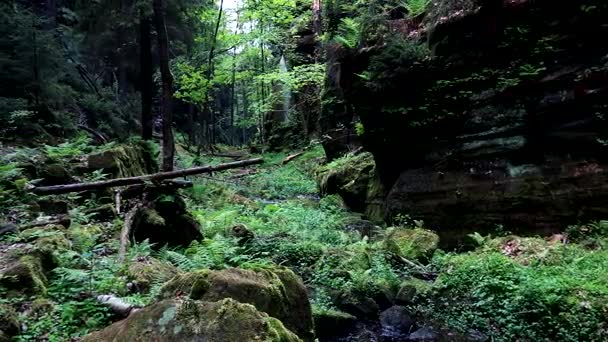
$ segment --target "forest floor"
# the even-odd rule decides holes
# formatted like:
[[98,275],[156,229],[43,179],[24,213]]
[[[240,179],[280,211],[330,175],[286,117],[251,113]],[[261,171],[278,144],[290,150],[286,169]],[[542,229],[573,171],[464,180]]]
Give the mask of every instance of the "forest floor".
[[[34,241],[51,249],[57,266],[46,275],[42,273],[31,291],[17,291],[0,285],[0,317],[12,316],[18,321],[18,332],[13,338],[18,341],[69,341],[111,324],[117,318],[95,298],[99,295],[114,295],[133,305],[144,306],[153,303],[164,283],[175,273],[204,269],[249,268],[276,264],[288,267],[301,277],[308,289],[320,341],[370,341],[391,340],[391,331],[379,329],[386,314],[378,314],[396,304],[408,309],[412,321],[402,333],[406,336],[418,329],[432,328],[437,337],[443,335],[449,340],[487,340],[508,341],[522,336],[543,339],[549,336],[563,340],[602,340],[608,333],[605,316],[608,312],[608,278],[607,221],[570,228],[569,239],[520,238],[504,232],[493,237],[470,236],[479,248],[465,253],[449,253],[438,250],[432,234],[420,227],[385,228],[372,226],[363,235],[361,215],[349,211],[337,195],[320,197],[315,173],[325,161],[322,149],[316,146],[286,165],[281,164],[288,153],[265,153],[263,165],[206,176],[191,177],[193,188],[180,190],[189,211],[200,224],[204,239],[184,248],[159,247],[143,242],[130,246],[124,263],[118,259],[119,235],[123,225],[122,218],[102,219],[88,214],[90,209],[100,207],[94,198],[84,200],[77,195],[52,196],[53,201],[62,200],[70,204],[71,225],[68,231],[31,229],[0,238],[0,272],[5,267],[2,252]],[[0,189],[2,214],[14,221],[25,222],[34,214],[27,212],[32,198],[25,192],[17,166],[11,161],[0,169],[4,183],[11,181],[17,190]],[[3,156],[51,154],[62,160],[78,159],[80,155],[104,148],[73,142],[59,147],[10,151]],[[193,166],[195,158],[179,148],[178,168]],[[198,166],[226,162],[226,158],[209,156],[195,161]],[[398,241],[395,234],[403,228],[409,241]],[[342,322],[348,331],[341,333],[336,322]],[[86,176],[90,180],[102,177],[98,172]],[[327,337],[326,327],[338,336]],[[142,268],[142,264],[159,267]]]

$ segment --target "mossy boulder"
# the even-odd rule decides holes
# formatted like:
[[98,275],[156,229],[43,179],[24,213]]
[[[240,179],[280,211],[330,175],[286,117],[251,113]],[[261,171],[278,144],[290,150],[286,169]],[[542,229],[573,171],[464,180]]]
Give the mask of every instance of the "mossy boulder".
[[333,337],[342,335],[351,330],[357,324],[357,318],[350,314],[341,311],[313,308],[313,316],[316,336],[322,340],[327,340]]
[[36,185],[43,186],[49,186],[56,185],[67,184],[75,182],[74,178],[70,174],[70,173],[64,165],[58,163],[49,164],[43,165],[39,172],[41,180]]
[[322,195],[339,194],[344,200],[345,204],[354,210],[359,212],[365,211],[369,184],[375,173],[375,165],[373,157],[369,152],[345,156],[319,168],[316,173],[320,191]]
[[136,212],[133,220],[131,232],[131,238],[136,241],[142,241],[146,240],[158,246],[168,245],[174,247],[188,247],[192,242],[202,240],[203,236],[200,229],[200,225],[192,215],[188,212],[184,201],[179,194],[170,190],[156,193],[151,193],[147,195],[151,199],[151,203],[148,207],[141,208]]
[[180,295],[184,295],[194,299],[198,299],[206,301],[215,301],[225,298],[231,298],[243,303],[252,304],[258,309],[280,320],[292,331],[305,341],[314,341],[314,336],[312,314],[307,292],[301,281],[291,270],[281,267],[273,267],[248,270],[234,268],[221,271],[204,270],[178,275],[166,284],[160,291],[160,298],[170,298]]
[[104,204],[97,207],[85,210],[84,213],[91,216],[92,219],[99,222],[110,222],[117,218],[118,218],[118,214],[116,210],[114,204]]
[[141,258],[133,261],[129,266],[127,271],[127,275],[136,289],[139,291],[145,291],[149,290],[150,286],[155,283],[161,283],[166,282],[173,278],[179,274],[179,269],[169,263],[153,258]]
[[46,292],[47,277],[50,272],[56,265],[52,253],[47,250],[43,250],[31,244],[15,244],[10,246],[6,246],[0,249],[0,286],[6,289],[9,296],[18,296],[24,294],[32,295],[37,294],[44,295]]
[[316,176],[321,195],[326,195],[337,194],[341,196],[347,206],[351,209],[365,214],[366,218],[376,223],[384,222],[386,189],[380,180],[372,154],[366,152],[355,154],[350,154],[321,167],[316,170]]
[[5,305],[0,305],[0,342],[7,341],[11,341],[11,337],[19,334],[21,330],[21,326],[17,314],[11,306]]
[[157,166],[151,153],[143,144],[121,145],[108,150],[92,154],[87,156],[87,168],[90,170],[101,170],[115,178],[139,176],[156,172]]
[[410,305],[415,304],[418,299],[423,297],[430,293],[432,286],[429,282],[415,278],[412,278],[407,280],[403,281],[395,298],[395,302],[400,305]]
[[439,241],[439,236],[433,232],[425,229],[420,228],[408,229],[400,227],[396,227],[394,228],[390,228],[384,242],[387,250],[401,257],[409,259],[424,261],[431,257],[434,252],[438,247]]
[[52,255],[57,252],[71,249],[72,245],[71,241],[67,237],[67,229],[60,225],[46,225],[48,226],[27,229],[21,232],[18,236],[23,240],[32,243],[38,250],[46,254]]
[[67,215],[69,211],[70,207],[68,201],[55,199],[44,198],[36,201],[37,206],[35,207],[41,212],[47,215]]
[[294,342],[301,341],[296,335],[284,327],[281,322],[258,310],[252,305],[240,303],[229,298],[213,302],[190,300],[165,300],[147,307],[132,314],[126,319],[85,337],[83,342],[114,341],[144,342],[151,341],[161,342],[186,341],[225,342],[257,341],[280,342]]

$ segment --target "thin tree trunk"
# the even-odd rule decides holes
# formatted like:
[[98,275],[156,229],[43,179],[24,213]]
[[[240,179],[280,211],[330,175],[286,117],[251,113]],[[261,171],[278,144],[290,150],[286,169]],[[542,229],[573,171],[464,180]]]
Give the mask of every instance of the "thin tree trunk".
[[[210,83],[213,76],[213,61],[215,52],[216,44],[222,17],[224,0],[221,0],[219,9],[212,43],[208,59],[208,64],[207,79]],[[215,138],[216,128],[216,118],[215,111],[210,109],[209,96],[209,90],[206,91],[205,98],[205,103],[209,108],[209,112],[211,116],[211,144],[215,144],[216,136]]]
[[141,72],[140,76],[141,88],[141,112],[142,138],[145,140],[151,140],[153,137],[153,133],[154,123],[152,111],[153,83],[153,72],[151,46],[151,25],[150,20],[145,14],[143,10],[141,10],[140,15],[140,64]]
[[236,47],[233,52],[232,78],[231,83],[232,81],[231,88],[231,106],[230,129],[230,134],[231,144],[236,146],[236,139],[235,116],[235,110],[238,111],[238,104],[236,96],[235,88],[236,78]]
[[173,78],[169,64],[168,36],[165,24],[165,13],[163,0],[154,0],[153,3],[155,19],[155,24],[157,32],[160,61],[160,67],[162,82],[162,98],[163,138],[163,160],[162,165],[163,171],[172,171],[174,160],[174,143],[172,127],[172,106]]

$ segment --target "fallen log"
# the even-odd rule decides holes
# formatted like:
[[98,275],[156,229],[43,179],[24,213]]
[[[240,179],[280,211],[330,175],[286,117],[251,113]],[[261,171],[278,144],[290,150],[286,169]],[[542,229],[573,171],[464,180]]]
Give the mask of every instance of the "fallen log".
[[262,158],[252,159],[210,166],[206,166],[153,174],[135,177],[121,178],[114,179],[89,183],[82,183],[40,187],[34,187],[28,190],[38,195],[62,194],[115,187],[139,184],[145,184],[151,182],[155,183],[164,180],[207,173],[211,173],[247,166],[264,163]]
[[284,165],[301,156],[306,152],[304,151],[303,151],[290,155],[283,160],[282,163]]

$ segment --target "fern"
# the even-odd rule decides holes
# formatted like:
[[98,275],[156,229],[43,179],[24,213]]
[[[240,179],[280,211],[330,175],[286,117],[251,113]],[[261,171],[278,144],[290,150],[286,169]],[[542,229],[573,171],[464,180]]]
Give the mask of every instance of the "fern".
[[409,16],[413,18],[417,17],[425,12],[427,8],[431,1],[429,0],[405,0],[402,2],[402,6],[405,7],[408,12]]
[[171,263],[182,270],[189,271],[195,270],[197,268],[195,263],[186,256],[178,252],[166,249],[165,248],[159,256],[161,260],[165,260]]
[[351,49],[355,48],[359,42],[361,31],[360,24],[355,20],[351,18],[343,18],[339,24],[337,34],[334,38],[336,42],[345,47]]

